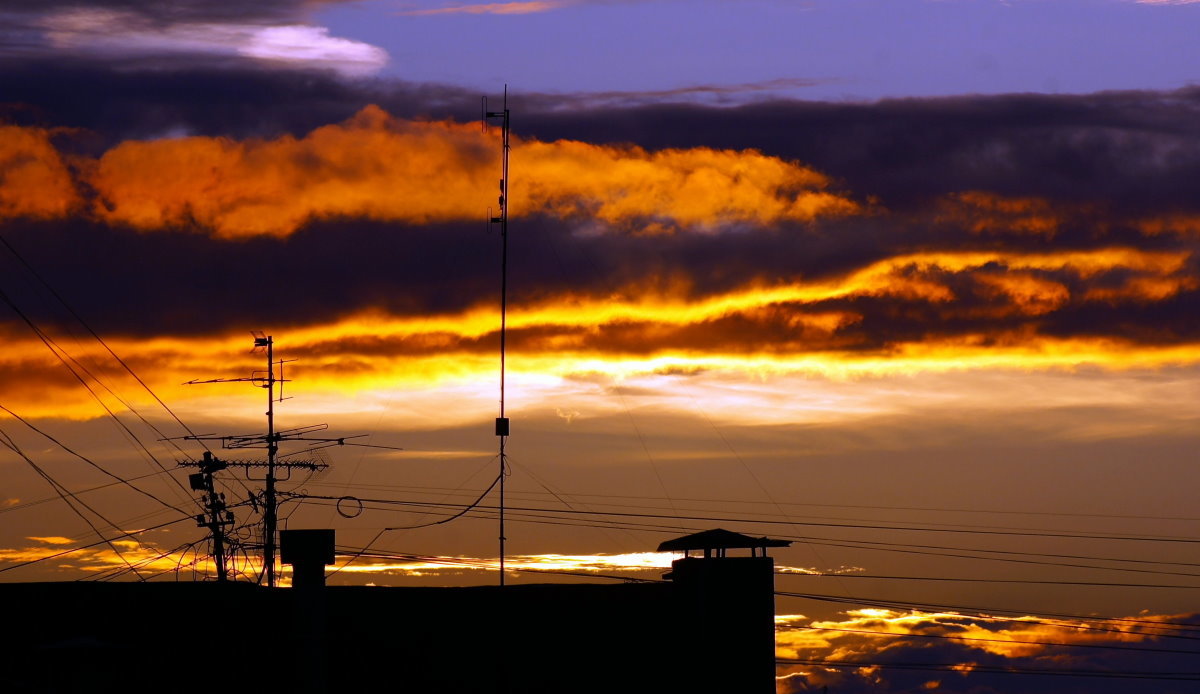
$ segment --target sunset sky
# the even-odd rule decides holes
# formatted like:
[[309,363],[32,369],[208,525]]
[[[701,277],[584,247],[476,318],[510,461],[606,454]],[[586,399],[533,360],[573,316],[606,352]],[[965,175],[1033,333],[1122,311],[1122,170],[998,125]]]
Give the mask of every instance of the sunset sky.
[[[782,690],[1076,692],[1187,692],[1199,678],[1200,514],[1196,507],[1200,393],[1200,2],[1159,0],[559,0],[489,3],[416,1],[211,3],[194,0],[4,1],[0,17],[0,581],[194,579],[211,570],[186,473],[202,446],[176,437],[261,431],[267,395],[248,383],[181,385],[190,380],[249,377],[264,366],[250,332],[272,334],[289,380],[277,409],[280,428],[320,424],[360,445],[294,456],[329,462],[329,470],[285,482],[288,527],[334,527],[344,551],[369,550],[329,582],[389,585],[495,583],[498,548],[494,492],[465,516],[441,524],[492,486],[497,473],[501,237],[485,221],[497,208],[501,132],[480,127],[480,96],[497,109],[506,84],[512,117],[507,413],[511,418],[508,547],[513,582],[581,580],[576,574],[658,579],[673,557],[652,553],[661,540],[714,527],[794,541],[776,556]],[[258,482],[228,471],[222,480],[244,546],[256,544]],[[1141,673],[1134,682],[1095,675],[1096,670]],[[245,577],[256,573],[251,551],[237,558]],[[1027,672],[1056,667],[1076,674],[1054,678]]]

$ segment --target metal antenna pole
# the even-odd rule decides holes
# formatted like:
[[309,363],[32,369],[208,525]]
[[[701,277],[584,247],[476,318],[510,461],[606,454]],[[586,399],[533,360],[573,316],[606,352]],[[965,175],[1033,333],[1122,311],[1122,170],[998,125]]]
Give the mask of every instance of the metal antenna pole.
[[505,585],[505,558],[506,554],[505,517],[505,480],[508,469],[505,448],[510,428],[508,419],[505,414],[506,348],[507,284],[507,248],[508,192],[510,142],[510,112],[507,106],[507,84],[505,86],[502,112],[490,112],[486,110],[486,99],[484,116],[485,120],[492,118],[500,118],[502,123],[502,176],[500,180],[499,216],[491,218],[490,222],[499,224],[502,244],[501,263],[501,300],[499,416],[496,421],[496,434],[499,438],[499,585]]
[[[263,550],[263,569],[258,578],[259,583],[265,578],[267,585],[273,587],[277,585],[276,568],[279,494],[276,483],[289,480],[294,470],[320,471],[326,468],[327,464],[311,460],[298,460],[292,457],[301,451],[279,455],[280,444],[284,442],[302,442],[310,447],[308,451],[334,446],[367,446],[349,441],[366,435],[331,437],[311,435],[328,429],[328,424],[316,424],[281,430],[275,429],[274,404],[283,400],[283,386],[289,379],[284,378],[284,365],[288,360],[274,358],[273,338],[258,331],[252,331],[254,338],[254,354],[265,349],[268,368],[264,376],[255,370],[249,377],[188,380],[184,385],[237,382],[249,382],[268,391],[267,434],[211,435],[191,435],[179,438],[187,440],[219,441],[225,449],[267,448],[267,460],[217,460],[208,453],[200,463],[192,461],[179,462],[180,466],[197,467],[213,472],[230,467],[245,468],[248,479],[261,480],[266,484],[262,496]],[[210,504],[215,507],[219,501],[221,511],[225,513],[221,524],[233,524],[233,514],[225,510],[223,495],[210,495]],[[197,478],[193,480],[193,489],[212,492],[211,473],[207,484]],[[223,543],[216,543],[213,550],[228,562]],[[265,469],[264,478],[249,477],[252,470]],[[257,498],[251,493],[250,502],[257,512]],[[401,449],[389,446],[369,445],[373,448]],[[286,471],[284,478],[277,477],[280,470]],[[197,519],[202,526],[206,525],[202,517]],[[280,374],[274,373],[277,365]]]
[[273,336],[266,336],[265,341],[268,368],[267,379],[268,400],[267,421],[267,467],[264,506],[264,568],[268,587],[275,587],[275,569],[277,506],[275,483],[276,461],[278,446],[274,423],[275,383],[273,348]]

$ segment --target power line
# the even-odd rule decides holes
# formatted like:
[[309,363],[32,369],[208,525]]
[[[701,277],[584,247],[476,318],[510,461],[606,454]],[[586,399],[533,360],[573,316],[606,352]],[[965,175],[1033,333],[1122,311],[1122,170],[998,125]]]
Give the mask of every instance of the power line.
[[[1122,571],[1148,572],[1174,575],[1195,576],[1199,574],[1105,567],[1059,562],[1046,562],[1027,560],[1006,559],[1002,557],[980,557],[967,554],[921,551],[917,550],[938,549],[965,552],[973,552],[1020,556],[1051,557],[1125,563],[1200,567],[1200,563],[1171,561],[1151,559],[1133,559],[1103,556],[1032,552],[983,548],[968,548],[949,546],[852,540],[835,540],[831,538],[814,538],[806,536],[784,536],[784,539],[803,539],[823,542],[832,546],[859,549],[900,552],[936,556],[1057,566]],[[904,547],[915,549],[893,549]]]
[[[83,461],[103,474],[113,479],[118,483],[123,484],[166,507],[174,510],[184,515],[190,515],[189,513],[167,502],[153,494],[134,485],[128,480],[109,471],[91,459],[77,452],[46,432],[40,429],[5,406],[0,405],[0,409],[33,431],[45,438],[71,455]],[[161,472],[167,472],[166,468],[162,468]]]
[[[826,523],[822,522],[770,520],[721,516],[697,516],[687,515],[592,511],[571,509],[556,509],[540,507],[509,507],[512,511],[542,512],[562,514],[699,521],[793,526],[797,525],[854,529],[947,533],[1025,537],[1134,541],[1195,544],[1200,543],[1198,538],[1167,536],[1139,536],[1112,534],[1096,534],[990,530],[934,528],[917,526],[900,526],[847,523]],[[364,502],[422,507],[462,508],[461,504],[404,501],[392,499],[364,499]],[[320,495],[302,495],[307,498],[335,500],[340,497]],[[495,509],[498,507],[481,505],[482,509]]]
[[[1200,586],[1184,585],[1152,584],[1087,581],[1060,581],[1029,579],[990,579],[962,577],[879,576],[848,573],[800,573],[776,570],[776,575],[800,578],[858,578],[894,580],[1000,583],[1039,585],[1063,585],[1123,588],[1196,589]],[[544,517],[524,518],[518,514],[509,518],[516,522],[520,522],[604,529],[622,529],[661,532],[675,532],[699,529],[682,527],[668,528],[651,528],[643,526],[600,525],[549,520]],[[496,517],[485,511],[469,515],[482,519],[492,519]],[[410,527],[425,527],[461,517],[466,514],[460,513],[442,521]],[[1169,575],[1178,575],[1173,572],[1163,572],[1145,571],[1145,573],[1163,573]],[[391,528],[385,528],[372,540],[371,545],[386,530]],[[1091,567],[1104,570],[1109,567]],[[410,513],[418,513],[418,511],[406,511]]]
[[[342,565],[329,574],[331,576],[339,572],[351,564],[372,546],[385,532],[399,530],[418,529],[448,523],[465,515],[474,508],[474,503],[463,509],[458,513],[442,519],[432,522],[408,526],[386,527],[381,529],[357,555],[351,557]],[[498,484],[502,483],[504,473],[502,472],[495,479],[492,484],[479,495],[475,502],[476,505],[485,498]],[[500,569],[503,571],[503,561]]]
[[[781,534],[778,538],[801,540],[813,545],[818,545],[936,556],[947,556],[984,561],[992,561],[1039,566],[1056,566],[1097,570],[1131,572],[1161,575],[1196,576],[1192,573],[1121,567],[1110,567],[1071,563],[997,557],[949,554],[902,548],[925,546],[896,543],[874,543],[889,544],[888,548],[846,544],[821,538]],[[590,522],[555,517],[552,513],[534,515],[510,512],[510,517],[514,522],[600,529],[663,533],[694,532],[705,528],[677,525],[654,525],[596,519]],[[426,510],[389,509],[388,505],[372,505],[369,499],[363,507],[372,510],[389,510],[400,513],[428,514]],[[1100,561],[1134,562],[1151,564],[1172,563],[1147,560],[1120,559],[1105,557],[1088,557]],[[481,519],[495,519],[488,507],[481,507],[466,515]],[[1016,555],[1053,556],[1057,555],[980,549],[970,551],[1003,553]],[[814,574],[803,574],[781,571],[777,571],[777,575],[792,576],[809,576]],[[336,506],[319,500],[310,502],[316,505]],[[309,499],[318,498],[310,495]],[[343,499],[356,497],[339,497]]]
[[[775,505],[805,507],[894,511],[912,511],[936,513],[957,513],[1091,518],[1123,520],[1148,520],[1198,522],[1200,517],[1109,514],[1050,511],[978,509],[935,507],[834,504],[706,498],[698,497],[657,497],[653,496],[570,492],[561,493],[574,498],[597,498],[656,501],[668,502],[668,506],[655,506],[629,505],[633,508],[668,508],[671,501],[744,505]],[[358,483],[356,487],[385,489],[397,491],[432,492],[447,492],[450,488],[429,486]],[[546,496],[539,492],[512,492],[513,496]],[[329,481],[322,481],[317,486],[351,486]],[[604,504],[608,506],[622,506],[618,504]],[[462,493],[475,493],[469,490]]]
[[[0,299],[13,310],[79,383],[100,406],[114,423],[131,438],[144,453],[161,469],[166,469],[133,432],[112,410],[72,365],[72,361],[85,373],[98,383],[105,385],[88,370],[76,361],[33,321],[1,288]],[[173,481],[182,489],[182,485],[177,479]]]
[[[803,535],[780,535],[781,539],[792,539],[815,545],[967,559],[1021,564],[1054,566],[1163,575],[1200,576],[1196,573],[1103,566],[1057,561],[1040,561],[1029,559],[1014,559],[1006,557],[1035,557],[1084,560],[1133,564],[1191,567],[1200,567],[1200,563],[1192,562],[1171,561],[1160,559],[1135,559],[1120,557],[1005,550],[975,547],[963,547],[878,541],[840,539]],[[365,484],[357,486],[397,491],[430,490],[446,492],[443,497],[455,495],[459,491],[440,487],[412,487],[397,485],[375,485]],[[349,488],[349,486],[326,482],[314,482],[313,486]],[[970,552],[1006,556],[1000,557],[921,550],[948,550],[952,552]],[[546,492],[569,508],[574,508],[555,492]],[[578,524],[582,527],[604,528],[609,526]],[[524,496],[543,497],[547,494],[534,492]],[[636,529],[647,529],[646,525]],[[635,528],[615,528],[629,530]]]
[[[149,386],[107,343],[71,306],[24,258],[1,234],[0,241],[7,249],[33,277],[37,279],[68,312],[121,366],[141,386],[190,436],[195,434]],[[147,422],[157,433],[162,433]],[[176,449],[183,453],[182,449],[176,445]],[[207,450],[204,442],[199,443]]]
[[[171,549],[163,551],[153,556],[142,559],[128,567],[117,567],[103,571],[92,576],[86,576],[76,580],[83,581],[90,579],[95,582],[112,580],[128,573],[136,567],[141,568],[181,551],[185,553],[187,549],[194,547],[200,540],[181,544]],[[141,580],[148,580],[149,575]]]
[[[60,498],[56,497],[46,497],[39,499],[21,503],[6,507],[0,509],[1,514],[24,509],[54,501]],[[123,484],[121,481],[116,481],[74,491],[76,495],[84,494],[109,488]],[[166,473],[170,473],[170,469],[166,469],[159,471],[151,472],[128,478],[124,478],[126,482],[131,482],[157,476]]]
[[[0,431],[0,442],[19,456],[60,495],[61,500],[92,529],[96,536],[101,538],[117,556],[129,566],[136,575],[136,570],[120,550],[112,539],[106,537],[87,516],[72,503],[71,499],[106,523],[113,524],[105,516],[76,496],[68,489],[57,481],[23,452],[7,434]],[[137,541],[130,533],[122,531],[123,535]]]
[[1200,589],[1198,585],[1143,584],[1131,583],[1038,580],[1024,579],[1003,579],[955,577],[905,576],[882,576],[847,573],[843,574],[837,573],[819,574],[793,574],[809,578],[845,578],[891,580],[914,581],[967,582],[1055,585],[1117,587],[1183,589]]

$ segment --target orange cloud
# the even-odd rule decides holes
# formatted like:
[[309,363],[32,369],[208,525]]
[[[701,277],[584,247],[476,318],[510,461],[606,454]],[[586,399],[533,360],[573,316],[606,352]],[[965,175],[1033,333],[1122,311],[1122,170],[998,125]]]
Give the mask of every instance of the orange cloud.
[[[109,546],[101,544],[91,547],[83,547],[65,554],[64,545],[76,544],[77,540],[57,537],[33,537],[29,539],[54,546],[41,546],[22,548],[0,548],[0,562],[23,563],[55,558],[58,562],[52,570],[62,569],[95,572],[126,568],[132,565],[145,575],[176,570],[182,566],[189,567],[195,566],[198,572],[214,571],[210,559],[191,550],[170,552],[159,548],[153,543],[123,539],[111,541],[119,553]],[[194,557],[192,562],[183,563],[188,556]]]
[[1010,299],[1016,308],[1023,313],[1030,315],[1041,315],[1056,310],[1070,299],[1070,292],[1062,283],[1040,278],[1029,272],[1012,271],[1005,273],[982,272],[975,275],[977,280]]
[[58,545],[73,544],[74,540],[65,537],[57,536],[48,536],[44,537],[34,536],[27,537],[27,539],[45,544]]
[[0,126],[0,219],[13,217],[56,218],[65,216],[79,205],[81,201],[66,162],[51,142],[51,132],[45,129],[10,126]]
[[1200,286],[1200,280],[1191,276],[1153,276],[1149,277],[1129,277],[1118,287],[1100,287],[1089,289],[1084,296],[1086,300],[1113,303],[1128,301],[1143,303],[1151,303],[1168,299],[1184,291],[1194,289]]
[[952,669],[970,673],[976,665],[970,658],[989,654],[1011,659],[1041,657],[1051,661],[1061,661],[1063,646],[1135,644],[1154,640],[1163,633],[1163,624],[1180,619],[1179,615],[1143,615],[1128,621],[1053,620],[1030,616],[1016,618],[880,609],[849,610],[843,620],[812,621],[800,615],[776,617],[777,658],[845,662],[877,660],[881,652],[907,644],[929,650],[939,643],[952,643],[959,647],[954,651],[942,650],[963,660]]
[[286,236],[312,218],[345,216],[422,223],[476,216],[495,186],[496,156],[494,144],[475,127],[445,123],[399,121],[370,106],[345,124],[320,127],[301,139],[288,136],[260,142],[201,137],[123,143],[102,155],[91,182],[100,196],[92,210],[103,221],[148,229],[195,224],[228,239],[265,234]]
[[993,235],[1036,236],[1052,240],[1066,224],[1072,222],[1084,225],[1098,235],[1111,231],[1113,227],[1126,225],[1148,236],[1171,235],[1192,239],[1200,234],[1200,215],[1186,212],[1167,212],[1150,215],[1123,213],[1100,201],[1085,203],[1068,203],[1033,197],[1009,197],[986,191],[967,191],[948,195],[939,201],[936,218],[940,221],[959,225],[974,234]]
[[[495,207],[499,169],[498,131],[483,133],[477,124],[398,120],[371,105],[344,123],[321,127],[304,136],[238,141],[218,136],[123,142],[94,160],[78,159],[83,184],[95,192],[87,212],[103,222],[146,230],[199,227],[224,238],[290,234],[311,220],[350,217],[415,224],[484,218],[489,202]],[[571,141],[544,142],[516,139],[512,153],[513,176],[510,194],[513,214],[548,213],[650,231],[740,223],[762,224],[859,213],[858,203],[827,190],[830,181],[805,166],[752,151],[693,149],[650,151],[635,146],[603,146]],[[0,217],[63,217],[81,205],[75,181],[44,130],[10,127],[0,129]]]
[[[546,296],[542,301],[511,307],[509,371],[517,378],[558,380],[589,372],[617,379],[646,374],[696,370],[756,374],[817,373],[832,377],[987,368],[1058,368],[1092,364],[1113,369],[1148,368],[1200,361],[1200,345],[1169,339],[1160,343],[1125,334],[1054,334],[1039,327],[1059,311],[1091,302],[1140,306],[1168,298],[1198,282],[1186,273],[1188,253],[1109,248],[1090,251],[1032,254],[988,252],[910,254],[881,260],[840,276],[773,284],[757,283],[697,299],[687,282],[602,296],[579,294]],[[496,307],[487,305],[456,312],[405,317],[367,310],[312,324],[291,326],[278,337],[281,351],[300,359],[290,368],[308,393],[338,411],[336,401],[403,389],[443,388],[450,384],[494,384],[498,319]],[[239,333],[183,338],[110,337],[109,344],[169,402],[203,402],[206,411],[227,407],[240,412],[249,396],[244,385],[181,386],[197,377],[238,376],[262,368],[261,360],[246,354],[248,337]],[[0,401],[24,415],[90,418],[104,413],[37,339],[13,332],[0,359]],[[70,353],[136,405],[154,405],[97,345],[71,343]],[[922,314],[925,323],[896,337],[890,331],[892,310]],[[970,321],[950,332],[940,325],[945,316]],[[125,406],[97,386],[95,393],[117,411]]]
[[969,191],[950,195],[942,203],[941,220],[960,223],[975,234],[992,234],[1007,233],[1054,238],[1065,216],[1050,201],[1037,198],[1024,198],[1006,197],[983,191]]
[[1165,215],[1143,219],[1137,223],[1138,228],[1144,233],[1152,236],[1156,235],[1171,234],[1186,237],[1195,237],[1200,236],[1200,215],[1176,214],[1174,215]]
[[706,148],[649,152],[637,146],[615,147],[568,141],[549,143],[531,141],[513,151],[513,170],[522,172],[514,181],[516,211],[530,208],[548,210],[562,217],[594,217],[613,224],[644,220],[700,226],[740,222],[765,224],[785,220],[809,221],[819,216],[838,216],[859,213],[859,207],[851,201],[823,190],[829,183],[823,175],[804,167],[752,151],[713,150]]

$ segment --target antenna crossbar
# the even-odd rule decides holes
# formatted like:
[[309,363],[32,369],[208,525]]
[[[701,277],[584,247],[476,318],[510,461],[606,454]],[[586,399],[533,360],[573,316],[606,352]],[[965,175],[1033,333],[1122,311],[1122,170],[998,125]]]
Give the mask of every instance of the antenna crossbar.
[[[313,459],[302,459],[298,460],[289,460],[285,462],[277,461],[273,464],[277,468],[303,469],[313,471],[320,471],[328,468],[329,464]],[[242,459],[223,459],[222,462],[228,467],[237,467],[245,469],[260,468],[266,468],[271,464],[268,460]],[[183,461],[177,464],[182,467],[203,467],[203,462]]]

